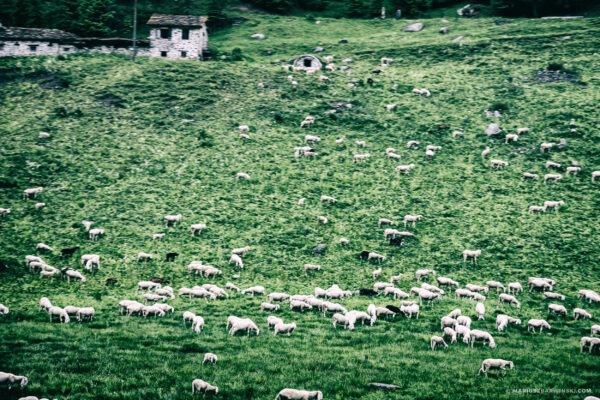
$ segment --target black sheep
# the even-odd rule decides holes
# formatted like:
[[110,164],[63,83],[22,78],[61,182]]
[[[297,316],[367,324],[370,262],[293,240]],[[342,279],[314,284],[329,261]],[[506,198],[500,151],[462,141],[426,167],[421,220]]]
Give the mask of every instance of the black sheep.
[[166,257],[165,261],[174,261],[175,259],[179,254],[179,253],[174,252],[170,252],[166,254]]
[[366,288],[362,288],[360,289],[359,290],[359,295],[366,296],[374,296],[378,295],[378,292],[372,289]]
[[73,247],[65,248],[61,249],[61,255],[64,256],[70,256],[81,247],[79,246],[75,246]]

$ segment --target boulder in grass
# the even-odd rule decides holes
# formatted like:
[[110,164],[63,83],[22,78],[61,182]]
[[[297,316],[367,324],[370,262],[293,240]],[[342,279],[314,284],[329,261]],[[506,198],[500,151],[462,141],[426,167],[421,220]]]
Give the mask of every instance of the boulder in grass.
[[324,244],[319,244],[312,249],[312,254],[316,256],[319,255],[323,254],[325,251],[327,246]]
[[487,136],[490,136],[500,134],[502,131],[499,126],[498,124],[493,123],[489,125],[485,132]]
[[449,33],[449,28],[447,27],[443,27],[441,28],[440,28],[439,32],[440,34],[444,34],[444,35]]
[[405,32],[416,32],[420,31],[424,28],[424,24],[419,22],[403,27],[402,30]]
[[257,40],[263,40],[265,39],[265,35],[261,33],[258,33],[251,35],[251,38]]
[[369,384],[371,386],[370,387],[381,390],[396,390],[401,389],[401,387],[397,385],[380,383],[375,383],[373,382]]

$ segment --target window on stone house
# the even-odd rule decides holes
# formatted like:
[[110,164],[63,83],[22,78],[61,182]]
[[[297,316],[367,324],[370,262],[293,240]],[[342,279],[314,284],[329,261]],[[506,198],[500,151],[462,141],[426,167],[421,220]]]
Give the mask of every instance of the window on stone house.
[[161,51],[161,57],[167,57],[167,51]]
[[189,29],[184,28],[183,30],[182,28],[182,40],[189,40]]
[[186,58],[187,56],[187,52],[185,51],[181,51],[181,56],[182,58]]
[[168,28],[164,28],[160,29],[160,38],[166,39],[170,39],[171,33],[170,29]]
[[29,50],[33,52],[36,52],[38,47],[38,45],[29,45]]
[[70,51],[70,47],[63,47],[63,51],[67,52]]

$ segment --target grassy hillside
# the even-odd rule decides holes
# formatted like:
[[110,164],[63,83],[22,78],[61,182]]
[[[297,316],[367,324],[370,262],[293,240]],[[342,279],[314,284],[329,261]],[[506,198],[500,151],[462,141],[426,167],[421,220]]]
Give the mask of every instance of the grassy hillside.
[[[218,61],[198,62],[139,59],[135,64],[123,57],[74,55],[64,58],[0,59],[0,205],[13,211],[0,220],[0,301],[12,310],[0,319],[0,370],[29,376],[30,383],[23,391],[0,389],[0,398],[13,400],[25,394],[64,399],[191,399],[191,380],[199,378],[219,386],[222,399],[271,399],[284,387],[323,391],[325,399],[505,399],[531,395],[512,393],[512,389],[557,389],[535,398],[578,398],[600,393],[600,357],[579,352],[579,341],[598,320],[600,309],[576,299],[579,288],[599,290],[600,182],[591,183],[590,172],[600,168],[600,146],[598,125],[600,20],[547,21],[521,20],[500,27],[491,20],[425,20],[425,31],[411,34],[400,31],[405,22],[324,20],[319,24],[299,18],[252,16],[247,22],[210,38],[219,52]],[[423,306],[418,321],[400,317],[351,331],[336,330],[317,312],[291,313],[286,302],[279,316],[299,325],[291,337],[275,337],[265,329],[268,313],[258,311],[263,298],[238,295],[214,302],[178,298],[169,302],[177,312],[162,319],[119,316],[117,302],[136,298],[135,283],[156,276],[168,278],[175,289],[208,282],[187,273],[186,264],[196,259],[223,269],[223,276],[209,281],[223,287],[228,280],[243,288],[258,284],[270,291],[308,294],[336,283],[346,290],[372,286],[373,264],[356,258],[363,249],[385,254],[383,281],[400,272],[406,275],[397,286],[406,291],[417,284],[413,271],[429,267],[464,284],[494,280],[526,283],[529,276],[552,276],[568,310],[582,306],[594,315],[592,322],[550,317],[551,333],[530,334],[522,324],[497,333],[494,317],[502,311],[524,320],[547,317],[547,301],[538,293],[519,295],[522,309],[498,308],[496,293],[488,295],[486,320],[473,322],[473,328],[491,331],[498,348],[454,344],[444,351],[429,351],[429,337],[440,332],[438,319],[456,307],[474,318],[474,304],[447,296],[440,302]],[[326,72],[332,83],[319,83],[317,74],[292,73],[299,86],[294,90],[280,65],[321,45],[339,66],[345,57],[352,58],[352,74]],[[51,266],[81,269],[88,278],[85,285],[29,274],[23,259],[42,241],[56,250],[42,256]],[[36,306],[43,295],[57,305],[93,306],[97,315],[92,323],[53,324]],[[408,228],[418,237],[400,248],[387,246],[376,220],[383,217],[400,221],[405,214],[424,214],[416,228]],[[522,172],[544,173],[547,159],[566,165],[578,160],[583,172],[554,185],[522,180]],[[487,138],[485,108],[503,108],[499,123],[508,134],[525,125],[531,129],[515,143],[505,145],[503,136]],[[228,336],[224,327],[228,315],[251,317],[261,328],[259,337]],[[516,368],[504,377],[476,377],[482,360],[491,357],[513,360]],[[560,64],[577,78],[546,84],[531,78],[550,64]],[[292,154],[307,133],[321,136],[316,159],[296,159]],[[182,325],[181,313],[187,309],[205,317],[206,330],[198,336]],[[548,200],[566,201],[559,213],[528,215],[527,207]],[[251,246],[242,272],[226,264],[232,247]],[[371,301],[380,306],[397,303],[390,299],[357,297],[343,301],[348,309],[365,309]],[[34,211],[34,200],[22,200],[23,189],[43,185],[44,210]],[[80,254],[101,254],[101,269],[91,275],[78,264]],[[90,243],[80,221],[88,218],[107,233],[99,241]],[[504,170],[492,170],[479,154],[489,145],[492,157],[510,162]],[[466,248],[483,250],[478,265],[462,264],[461,251]],[[370,381],[400,384],[401,391],[383,393],[367,388]],[[567,139],[567,147],[540,154],[539,143]],[[182,213],[184,218],[176,228],[163,228],[163,215]],[[372,74],[383,55],[397,60],[380,75]],[[59,248],[80,244],[81,248],[72,259],[61,258]],[[249,124],[252,140],[241,143],[237,130],[239,124]],[[201,365],[203,353],[210,351],[220,356],[216,366]],[[209,227],[198,237],[190,236],[189,224],[206,223]],[[247,59],[241,62],[227,61],[227,55],[238,46]],[[409,176],[395,173],[396,164],[417,164]],[[156,259],[148,263],[135,262],[138,251],[153,253]],[[424,155],[427,144],[443,146],[430,161]],[[321,271],[305,274],[301,266],[308,262],[322,265]],[[383,152],[393,146],[403,159],[390,162]],[[320,243],[328,245],[324,256],[313,257],[310,249]],[[309,130],[298,127],[307,114],[317,118]],[[412,95],[412,87],[429,88],[430,98]],[[371,153],[365,163],[352,163],[354,153]],[[181,254],[173,264],[162,261],[170,250]],[[321,194],[337,197],[337,204],[320,204]],[[266,33],[267,41],[251,41],[250,33]],[[419,150],[407,150],[407,140],[420,140]],[[152,233],[168,232],[163,241],[151,241]],[[250,173],[251,181],[235,180],[239,171]],[[317,215],[328,216],[329,225],[316,225]],[[346,249],[337,244],[340,236],[351,239]],[[338,101],[353,104],[328,113]],[[449,36],[436,33],[445,24],[452,30]],[[458,35],[466,35],[462,45],[449,42]],[[115,287],[104,286],[107,277],[119,280]],[[366,140],[366,150],[355,147],[354,140]],[[52,134],[49,140],[38,139],[40,130]],[[451,131],[461,128],[465,134],[452,139]],[[392,114],[384,110],[390,102],[398,105]],[[333,140],[343,136],[346,144],[338,147]],[[572,118],[577,124],[576,132],[569,131]]]

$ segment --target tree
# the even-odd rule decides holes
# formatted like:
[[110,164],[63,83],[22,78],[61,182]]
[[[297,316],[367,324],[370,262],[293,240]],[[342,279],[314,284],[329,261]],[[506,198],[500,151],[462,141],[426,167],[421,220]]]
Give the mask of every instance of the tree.
[[220,0],[210,0],[207,8],[208,24],[211,29],[219,29],[227,25],[227,17],[224,13],[223,10],[225,6],[224,2]]

